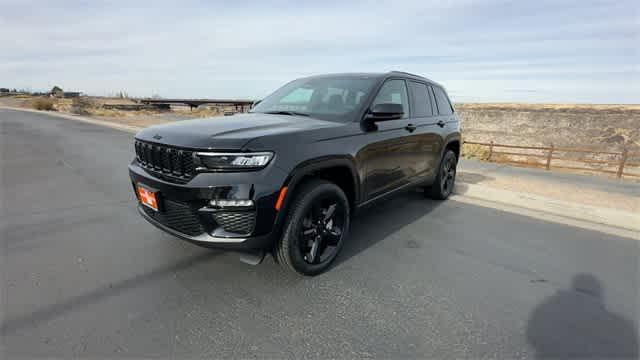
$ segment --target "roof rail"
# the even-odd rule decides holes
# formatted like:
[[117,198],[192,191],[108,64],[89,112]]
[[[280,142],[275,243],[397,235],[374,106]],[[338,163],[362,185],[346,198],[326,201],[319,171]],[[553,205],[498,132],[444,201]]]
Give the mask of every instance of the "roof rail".
[[407,75],[423,78],[425,77],[419,75],[407,72],[401,71],[394,71],[396,70],[390,72],[395,73],[397,73]]
[[430,79],[423,76],[407,72],[399,71],[392,71],[389,73],[401,74],[415,77],[427,80],[428,82],[441,86],[440,84]]

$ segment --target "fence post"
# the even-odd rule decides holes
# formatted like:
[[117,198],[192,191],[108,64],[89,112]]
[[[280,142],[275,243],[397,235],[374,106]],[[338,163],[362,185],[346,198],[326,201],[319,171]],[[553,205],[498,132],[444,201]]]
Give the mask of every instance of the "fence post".
[[552,158],[552,155],[554,151],[554,146],[552,142],[547,158],[546,166],[546,170],[550,170],[550,166]]
[[622,154],[620,164],[617,173],[617,177],[620,178],[622,177],[624,169],[624,166],[628,156],[628,149],[626,148],[624,148],[622,152]]
[[492,156],[493,150],[493,146],[494,142],[492,141],[490,141],[489,152],[488,159],[486,160],[490,161]]

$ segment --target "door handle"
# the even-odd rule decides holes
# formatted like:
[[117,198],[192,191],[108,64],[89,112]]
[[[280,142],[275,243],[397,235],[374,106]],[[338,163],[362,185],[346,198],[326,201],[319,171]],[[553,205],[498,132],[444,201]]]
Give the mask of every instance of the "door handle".
[[443,127],[447,124],[443,121],[441,120],[440,119],[437,123],[438,126]]
[[408,132],[413,132],[417,128],[416,126],[412,124],[408,124],[405,128],[405,130],[410,131]]

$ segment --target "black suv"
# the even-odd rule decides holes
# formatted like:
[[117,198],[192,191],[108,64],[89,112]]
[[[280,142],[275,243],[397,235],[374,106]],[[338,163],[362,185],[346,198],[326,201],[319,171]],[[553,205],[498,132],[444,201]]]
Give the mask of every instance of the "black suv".
[[336,257],[346,239],[352,214],[358,209],[399,190],[415,185],[424,186],[426,195],[435,199],[447,199],[454,185],[457,160],[460,153],[460,123],[443,86],[423,77],[401,72],[380,74],[361,73],[314,76],[291,81],[255,105],[250,113],[218,118],[184,121],[144,129],[135,136],[136,157],[128,168],[142,216],[157,227],[175,236],[203,246],[240,251],[245,261],[259,263],[269,251],[278,262],[304,275],[315,275],[327,269]]

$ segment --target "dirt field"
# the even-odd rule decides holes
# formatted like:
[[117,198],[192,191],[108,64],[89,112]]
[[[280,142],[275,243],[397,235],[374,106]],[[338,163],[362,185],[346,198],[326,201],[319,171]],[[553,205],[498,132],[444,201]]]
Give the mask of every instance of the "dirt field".
[[458,104],[456,108],[462,116],[465,140],[487,142],[492,140],[498,143],[537,146],[546,146],[575,147],[602,150],[620,151],[625,147],[634,150],[640,149],[640,105],[598,105],[564,104]]
[[[206,107],[202,107],[192,110],[187,106],[172,106],[171,111],[153,110],[145,110],[131,111],[108,109],[103,108],[103,104],[136,104],[135,101],[128,99],[104,97],[81,97],[81,107],[75,106],[72,99],[53,99],[55,111],[65,113],[82,115],[102,120],[133,126],[143,127],[170,122],[198,118],[221,116],[227,109],[223,109]],[[24,96],[8,96],[0,97],[0,105],[24,108],[34,108],[34,101],[39,98],[30,96]]]
[[[558,147],[599,151],[622,152],[625,148],[631,153],[640,153],[640,105],[532,104],[458,104],[456,108],[463,119],[464,141],[487,142],[492,141],[499,144],[527,146]],[[551,166],[557,170],[562,167],[574,169],[564,169],[572,172],[593,173],[593,171],[582,171],[574,168],[608,171],[604,174],[598,171],[599,175],[616,176],[622,156],[618,155],[555,151]],[[505,163],[517,162],[517,166],[546,167],[547,150],[526,150],[506,148],[495,148],[490,161]],[[464,157],[486,161],[489,156],[489,147],[466,144],[463,150]],[[640,166],[625,166],[625,173],[629,173],[628,179],[640,179]],[[537,157],[498,154],[500,152],[537,154]],[[640,162],[640,158],[636,155],[626,160],[629,165]]]

